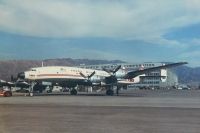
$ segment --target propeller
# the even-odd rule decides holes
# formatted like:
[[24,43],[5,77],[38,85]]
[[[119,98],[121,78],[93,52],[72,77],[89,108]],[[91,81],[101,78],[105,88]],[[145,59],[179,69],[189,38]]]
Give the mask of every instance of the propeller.
[[113,74],[115,74],[121,67],[121,65],[118,66],[114,69]]
[[94,76],[95,72],[95,71],[93,72],[89,75],[88,76],[84,75],[81,71],[80,74],[80,75],[86,79],[88,80],[86,81],[90,81],[91,77]]
[[111,73],[111,70],[104,68],[102,68],[102,70],[108,73]]
[[10,81],[12,82],[16,82],[17,80],[17,78],[16,78],[12,75],[11,74]]
[[80,71],[80,75],[85,78],[89,78],[86,76],[81,72]]
[[[107,85],[106,89],[107,87],[106,92],[106,94],[109,95],[113,95],[114,93],[113,89],[115,84],[117,84],[117,78],[116,73],[121,67],[121,65],[118,66],[114,69],[113,70],[109,70],[105,68],[103,68],[104,71],[110,74],[110,76],[106,77],[105,78],[105,84]],[[118,92],[117,93],[118,95]]]
[[110,73],[113,75],[121,68],[121,65],[120,65],[115,68],[116,69],[111,70],[104,68],[103,69],[105,72]]
[[12,74],[11,77],[11,82],[14,81],[14,78]]
[[103,68],[103,70],[111,74],[110,76],[105,78],[106,85],[107,84],[113,84],[117,82],[117,78],[115,74],[116,74],[116,73],[121,67],[121,65],[118,66],[114,69],[113,70],[109,70],[105,68]]

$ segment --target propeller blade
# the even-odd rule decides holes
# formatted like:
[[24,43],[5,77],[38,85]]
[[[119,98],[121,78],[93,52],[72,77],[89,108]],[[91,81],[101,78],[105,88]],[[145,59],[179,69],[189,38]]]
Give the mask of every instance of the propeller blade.
[[88,78],[89,80],[93,75],[94,77],[95,72],[95,71],[89,75]]
[[81,71],[80,74],[81,76],[89,80],[93,75],[94,77],[95,72],[96,71],[93,72],[89,75],[88,76],[84,75]]
[[81,71],[80,74],[83,78],[87,78],[87,76],[85,76]]
[[111,71],[105,68],[102,69],[102,70],[108,73],[112,72]]
[[120,65],[118,66],[117,66],[113,72],[114,75],[121,67],[121,65]]
[[121,67],[121,65],[117,66],[114,70],[110,70],[105,68],[101,69],[108,73],[112,73],[115,74]]
[[15,81],[14,80],[14,78],[12,74],[11,76],[11,82]]

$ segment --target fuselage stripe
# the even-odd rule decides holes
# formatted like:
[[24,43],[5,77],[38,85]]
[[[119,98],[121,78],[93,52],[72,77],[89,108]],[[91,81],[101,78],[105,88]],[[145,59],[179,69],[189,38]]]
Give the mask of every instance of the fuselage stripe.
[[80,75],[66,74],[40,74],[36,76],[40,77],[51,76],[68,76],[81,77]]

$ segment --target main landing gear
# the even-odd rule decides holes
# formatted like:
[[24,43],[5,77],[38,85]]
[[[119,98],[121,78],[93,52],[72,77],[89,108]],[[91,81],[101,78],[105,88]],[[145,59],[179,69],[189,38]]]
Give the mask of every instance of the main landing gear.
[[[113,90],[114,87],[112,85],[111,87],[107,87],[106,94],[106,95],[111,96],[115,95],[114,94],[114,88]],[[116,94],[118,97],[119,94],[120,86],[116,86]]]
[[74,89],[70,90],[70,94],[73,95],[77,95],[77,90],[73,88]]
[[114,94],[114,88],[113,90],[114,86],[115,85],[110,85],[112,86],[107,86],[106,89],[106,95],[111,96],[115,95]]
[[111,96],[115,95],[114,94],[114,91],[112,89],[108,89],[107,91],[106,89],[106,95]]
[[32,82],[29,88],[29,96],[32,96],[30,97],[34,96],[34,91],[33,93],[34,87],[37,83],[36,82]]

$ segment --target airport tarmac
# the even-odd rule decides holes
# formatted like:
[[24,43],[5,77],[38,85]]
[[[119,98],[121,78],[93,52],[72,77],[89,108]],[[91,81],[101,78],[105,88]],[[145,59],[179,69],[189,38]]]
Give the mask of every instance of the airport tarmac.
[[124,93],[119,96],[84,95],[72,96],[68,95],[54,96],[37,96],[31,97],[17,96],[5,98],[6,97],[0,97],[0,133],[73,133],[129,133],[131,132],[138,133],[200,133],[200,91],[181,91],[175,96],[174,92],[162,92],[168,95],[163,97],[161,92],[151,91],[133,91],[131,96],[129,92],[126,96]]

